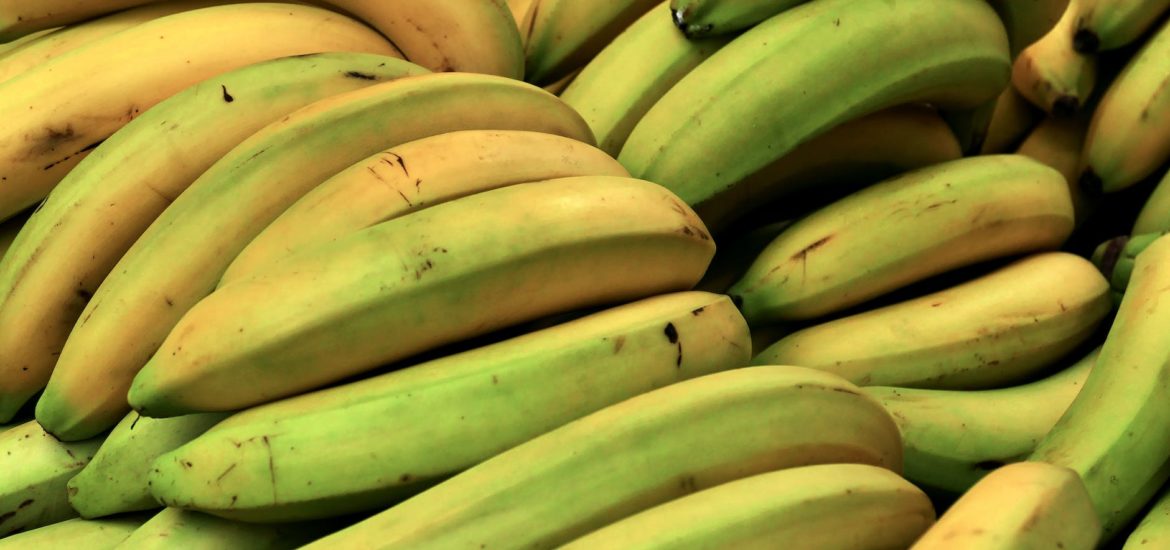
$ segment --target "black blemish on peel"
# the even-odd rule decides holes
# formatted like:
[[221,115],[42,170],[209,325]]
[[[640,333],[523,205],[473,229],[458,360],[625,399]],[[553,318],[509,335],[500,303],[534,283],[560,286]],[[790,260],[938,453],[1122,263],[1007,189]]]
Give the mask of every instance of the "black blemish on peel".
[[678,342],[678,333],[676,328],[673,324],[668,322],[664,330],[664,332],[668,339],[670,343],[674,344]]
[[225,85],[221,85],[223,100],[228,103],[234,102],[234,98],[228,91]]

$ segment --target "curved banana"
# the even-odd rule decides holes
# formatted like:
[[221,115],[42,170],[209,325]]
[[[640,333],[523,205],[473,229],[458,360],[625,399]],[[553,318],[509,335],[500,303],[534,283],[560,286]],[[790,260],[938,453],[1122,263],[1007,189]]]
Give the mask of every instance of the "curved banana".
[[164,419],[142,417],[133,411],[114,427],[90,462],[67,482],[69,504],[83,517],[90,519],[119,513],[159,508],[160,504],[151,495],[146,479],[152,464],[157,457],[190,441],[226,417],[223,413],[196,414]]
[[519,79],[524,78],[524,52],[521,34],[505,0],[453,0],[431,1],[407,0],[317,0],[321,3],[338,7],[366,22],[387,37],[410,61],[436,72],[454,71],[489,74]]
[[[81,437],[114,424],[130,409],[124,400],[131,381],[186,311],[212,290],[230,262],[256,234],[310,189],[351,164],[388,147],[432,135],[466,129],[522,129],[547,132],[589,141],[592,135],[581,118],[559,99],[527,83],[502,77],[467,73],[441,73],[407,77],[336,95],[314,102],[265,127],[232,149],[182,192],[138,239],[104,279],[82,313],[59,357],[55,371],[75,372],[51,389],[70,407],[45,407],[45,421],[59,438]],[[69,413],[50,420],[47,415],[55,410]]]
[[952,550],[1050,548],[1069,550],[1092,550],[1101,537],[1102,529],[1094,511],[1084,484],[1075,472],[1067,468],[1038,462],[1021,462],[1001,467],[991,472],[957,500],[909,550]]
[[0,433],[0,498],[0,537],[77,517],[77,513],[67,502],[66,482],[89,462],[104,440],[103,436],[72,443],[62,443],[43,430],[36,421],[29,421]]
[[1087,131],[1089,118],[1085,112],[1071,117],[1048,117],[1037,125],[1018,147],[1015,152],[1047,165],[1060,172],[1067,182],[1074,212],[1074,226],[1079,227],[1096,209],[1096,201],[1090,200],[1085,191],[1079,183],[1080,173],[1080,157]]
[[1,0],[0,5],[0,42],[8,42],[34,32],[79,22],[117,11],[153,2],[157,0],[39,0],[32,2],[25,0]]
[[988,155],[950,161],[908,172],[858,191],[799,220],[767,246],[744,276],[728,290],[751,324],[813,318],[840,311],[909,284],[958,267],[1013,254],[1060,247],[1073,229],[1073,212],[1066,182],[1055,170],[1020,155]]
[[1012,59],[1016,57],[1022,49],[1033,43],[1054,27],[1066,9],[1070,0],[1032,0],[1028,1],[1008,0],[988,0],[1000,16],[1008,32]]
[[1163,14],[1170,8],[1170,0],[1077,0],[1079,4],[1076,33],[1074,39],[1074,45],[1079,52],[1091,53],[1120,48],[1135,41],[1162,19]]
[[900,472],[901,448],[896,426],[884,408],[838,377],[804,368],[770,366],[735,369],[673,384],[618,403],[510,449],[398,505],[309,545],[307,549],[369,547],[419,549],[465,547],[552,547],[659,504],[730,481],[788,467],[843,462],[873,465]]
[[281,214],[247,245],[225,270],[218,286],[248,276],[279,258],[296,251],[327,243],[367,227],[461,197],[512,184],[575,176],[629,176],[620,163],[602,151],[578,140],[542,132],[494,130],[469,130],[436,135],[400,145],[375,154],[343,170],[311,190]]
[[[253,521],[292,521],[383,508],[514,446],[615,403],[679,381],[746,365],[750,357],[750,342],[745,322],[726,296],[697,292],[683,292],[644,299],[531,333],[350,384],[302,395],[238,413],[207,433],[157,460],[150,478],[154,495],[163,501],[225,517]],[[274,482],[268,478],[272,469],[280,473]],[[281,450],[270,457],[267,446]]]
[[[1004,27],[994,12],[983,0],[819,0],[790,9],[741,34],[686,75],[636,124],[618,158],[634,176],[663,184],[693,206],[736,187],[741,180],[795,149],[798,145],[848,120],[897,104],[924,100],[946,109],[972,108],[996,97],[1007,84],[1010,68]],[[850,71],[845,66],[866,68]]]
[[862,464],[824,464],[790,468],[736,480],[672,500],[599,529],[560,547],[564,550],[601,550],[622,548],[655,549],[682,548],[784,548],[788,550],[817,550],[831,548],[907,548],[935,521],[934,507],[927,495],[897,474],[883,468]]
[[1170,489],[1163,488],[1160,494],[1146,512],[1132,532],[1127,537],[1121,550],[1149,550],[1170,547]]
[[99,549],[114,548],[124,541],[151,516],[141,514],[94,520],[87,520],[79,518],[70,519],[40,527],[5,538],[0,539],[0,549],[7,550],[84,548],[91,549]]
[[263,524],[238,522],[200,513],[173,508],[164,508],[135,530],[112,550],[231,550],[290,549],[306,544],[339,528],[334,522],[300,522],[293,524]]
[[[321,98],[427,71],[406,61],[374,54],[340,52],[281,58],[252,65],[203,81],[159,103],[111,136],[62,180],[21,231],[10,254],[0,264],[0,347],[0,422],[48,382],[51,387],[38,403],[40,421],[50,432],[68,439],[84,438],[113,426],[126,412],[124,397],[111,407],[101,378],[92,378],[67,365],[50,378],[65,342],[89,300],[110,271],[146,228],[203,172],[251,134],[283,116]],[[74,434],[77,422],[88,423],[81,435]],[[75,394],[71,388],[77,382],[84,386]]]
[[835,373],[858,384],[945,389],[978,389],[999,387],[1024,379],[1061,358],[1084,342],[1112,309],[1109,284],[1088,260],[1063,251],[1031,255],[983,276],[942,291],[809,327],[783,338],[753,358],[753,364],[788,364],[813,367]]
[[1137,257],[1131,278],[1094,367],[1083,388],[1059,422],[1039,444],[1030,459],[1047,462],[1074,469],[1084,480],[1106,534],[1123,525],[1120,511],[1132,506],[1135,495],[1155,476],[1170,455],[1170,440],[1162,436],[1170,431],[1170,386],[1164,382],[1170,375],[1170,339],[1165,338],[1165,328],[1170,321],[1170,301],[1163,305],[1170,290],[1170,236],[1162,236]]
[[524,38],[526,63],[524,78],[530,82],[541,84],[553,82],[586,64],[627,27],[663,0],[534,0],[520,25]]
[[694,39],[713,36],[721,36],[752,27],[790,8],[806,2],[808,0],[670,0],[670,9],[674,23],[688,39]]
[[1142,207],[1134,223],[1131,233],[1136,234],[1152,233],[1170,230],[1170,170],[1168,170],[1148,197]]
[[1023,460],[1034,450],[1036,443],[1050,431],[1080,390],[1099,352],[1099,347],[1073,364],[1046,378],[1025,384],[1001,389],[974,391],[935,390],[874,386],[861,389],[882,403],[899,425],[904,445],[904,473],[907,478],[922,486],[959,494],[966,491],[989,471],[1008,463]]
[[696,66],[727,43],[727,39],[690,40],[683,36],[671,22],[667,2],[662,2],[648,11],[618,35],[586,64],[580,73],[561,95],[562,99],[581,113],[592,129],[600,148],[612,155],[618,155],[629,134],[640,119],[667,91]]
[[1071,0],[1057,24],[1043,36],[1022,50],[1013,62],[1011,80],[1013,87],[1026,99],[1049,114],[1060,116],[1069,116],[1081,110],[1090,99],[1097,79],[1097,57],[1080,53],[1073,49],[1073,36],[1078,15],[1077,5],[1081,0]]
[[1081,158],[1082,175],[1080,184],[1095,192],[1114,192],[1130,187],[1153,173],[1170,158],[1170,90],[1166,85],[1170,75],[1170,25],[1166,23],[1151,37],[1125,66],[1103,95],[1093,114]]
[[1009,86],[1001,94],[997,100],[986,130],[986,134],[978,151],[981,155],[1012,153],[1042,120],[1042,114],[1013,87]]

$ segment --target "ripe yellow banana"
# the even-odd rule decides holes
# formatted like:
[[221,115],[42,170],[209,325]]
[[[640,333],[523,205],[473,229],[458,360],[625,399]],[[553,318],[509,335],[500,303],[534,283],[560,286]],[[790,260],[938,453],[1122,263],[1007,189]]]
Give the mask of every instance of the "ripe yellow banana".
[[1073,211],[1065,180],[1055,170],[1020,155],[988,155],[950,161],[908,172],[858,191],[799,220],[767,246],[745,275],[727,291],[737,300],[750,324],[813,318],[840,311],[909,284],[958,267],[1018,253],[1058,248],[1073,229]]
[[1103,533],[1084,484],[1073,470],[1040,462],[1022,462],[1004,466],[991,472],[956,501],[910,549],[915,550],[976,550],[1057,548],[1067,550],[1092,550]]
[[636,125],[618,157],[634,176],[663,184],[694,206],[737,185],[739,181],[788,153],[798,145],[848,120],[897,104],[924,100],[946,109],[972,108],[996,97],[1007,84],[1010,68],[1004,27],[994,12],[983,0],[819,0],[790,9],[741,34],[685,76]]
[[1134,529],[1127,537],[1121,550],[1151,550],[1170,547],[1170,489],[1164,488]]
[[564,550],[600,550],[624,548],[652,549],[711,548],[783,548],[787,550],[811,550],[855,548],[905,548],[914,542],[935,520],[934,507],[925,493],[895,473],[883,468],[862,464],[822,464],[784,469],[729,482],[667,502],[609,525],[560,547]]
[[[374,54],[340,52],[281,58],[254,64],[212,78],[179,92],[142,114],[105,141],[60,182],[19,235],[10,254],[0,264],[0,346],[0,422],[9,417],[29,396],[45,387],[72,328],[91,297],[114,266],[140,235],[198,176],[251,134],[268,124],[316,100],[404,76],[422,74],[427,70],[402,60]],[[84,438],[112,426],[125,412],[124,395],[111,409],[108,390],[101,389],[107,380],[91,378],[74,364],[61,368],[38,404],[41,423],[60,438]],[[74,435],[75,423],[92,423],[81,436]]]
[[125,540],[151,516],[142,514],[131,515],[95,520],[75,518],[48,525],[0,539],[0,550],[57,549],[75,548],[96,549],[108,549],[116,547]]
[[1161,20],[1163,15],[1170,7],[1170,0],[1078,0],[1079,5],[1076,32],[1074,43],[1077,50],[1088,53],[1117,49],[1134,42]]
[[0,538],[16,532],[60,522],[78,515],[67,501],[66,482],[89,462],[103,441],[103,436],[72,443],[62,443],[43,430],[37,422],[29,421],[0,433],[0,498]]
[[988,0],[1000,16],[1008,32],[1012,58],[1014,59],[1022,49],[1033,43],[1054,27],[1067,7],[1069,0]]
[[8,42],[0,43],[0,61],[12,52],[21,48],[62,28],[63,27],[54,27],[34,32]]
[[0,42],[8,42],[34,32],[79,22],[120,10],[145,4],[156,0],[38,0],[34,1],[22,0],[1,0],[0,5]]
[[295,548],[308,543],[341,527],[334,522],[300,522],[293,524],[263,524],[239,522],[176,508],[164,508],[135,530],[113,550],[246,550]]
[[383,548],[554,547],[653,506],[730,481],[788,467],[833,463],[871,464],[900,473],[901,447],[896,427],[885,409],[837,376],[801,368],[769,366],[731,370],[677,383],[618,403],[506,451],[390,509],[309,545],[307,549],[379,547]]
[[1011,83],[1023,97],[1048,113],[1059,116],[1068,116],[1081,110],[1089,100],[1096,82],[1097,64],[1096,56],[1080,53],[1073,49],[1073,39],[1078,13],[1077,4],[1083,0],[1071,0],[1057,24],[1043,36],[1022,50],[1013,62]]
[[786,364],[813,367],[835,373],[857,384],[945,389],[978,389],[1000,387],[1025,378],[1052,364],[1084,342],[1113,308],[1108,283],[1088,260],[1065,252],[1047,252],[1026,257],[993,272],[942,291],[802,329],[778,341],[753,359],[754,364]]
[[1156,232],[1170,231],[1170,169],[1163,176],[1153,191],[1147,198],[1134,223],[1131,233],[1135,235]]
[[599,149],[577,140],[553,134],[527,131],[470,130],[436,135],[400,145],[375,154],[343,170],[306,194],[277,218],[247,245],[225,270],[219,286],[248,276],[279,258],[296,251],[331,242],[352,232],[460,197],[512,184],[575,176],[629,176],[620,163]]
[[1105,92],[1093,114],[1081,158],[1082,175],[1080,184],[1094,192],[1114,192],[1130,187],[1153,173],[1170,158],[1170,90],[1166,85],[1170,78],[1170,24],[1164,24],[1142,47],[1127,64]]
[[1013,153],[1016,148],[1030,133],[1042,119],[1042,114],[1013,87],[1008,86],[1001,94],[997,100],[988,125],[986,134],[979,149],[980,155]]
[[[627,27],[663,0],[534,0],[520,25],[524,38],[526,63],[524,78],[530,82],[545,84],[555,81],[586,64]],[[635,78],[641,75],[630,75]]]
[[904,473],[907,478],[922,486],[939,489],[956,494],[963,493],[990,471],[1005,464],[1022,460],[1032,453],[1037,442],[1049,432],[1080,390],[1100,350],[1094,350],[1073,364],[1046,378],[1022,385],[1000,389],[976,391],[933,390],[889,387],[866,387],[862,390],[883,404],[899,424],[904,446]]
[[198,414],[164,419],[143,418],[133,411],[114,427],[90,462],[67,482],[69,504],[83,517],[90,519],[124,512],[155,509],[161,506],[150,493],[147,477],[152,464],[157,457],[186,443],[228,416],[221,413]]
[[666,92],[695,67],[725,44],[728,39],[688,40],[671,22],[667,2],[662,2],[642,15],[588,62],[577,77],[561,95],[562,99],[581,113],[592,129],[601,149],[614,156],[618,155],[629,134],[640,119]]
[[1095,210],[1095,201],[1090,200],[1085,191],[1079,184],[1080,172],[1080,157],[1088,127],[1089,118],[1085,112],[1071,117],[1048,117],[1039,123],[1017,148],[1016,153],[1033,159],[1049,166],[1061,173],[1067,183],[1074,210],[1074,226],[1080,226]]
[[726,296],[700,292],[683,292],[644,299],[531,333],[372,378],[284,400],[238,413],[203,435],[157,460],[150,478],[153,493],[161,501],[230,518],[251,521],[290,521],[384,508],[514,446],[615,403],[679,381],[746,365],[750,357],[750,342],[745,322]]
[[387,147],[441,133],[467,129],[522,129],[560,134],[588,142],[592,135],[578,114],[555,97],[531,85],[503,77],[465,73],[442,73],[407,77],[328,97],[306,106],[265,127],[228,152],[175,199],[116,264],[89,301],[62,350],[55,371],[77,371],[66,378],[70,386],[53,389],[69,407],[51,407],[69,413],[51,421],[55,436],[66,438],[82,437],[116,423],[129,409],[125,399],[131,381],[183,314],[213,289],[229,263],[252,238],[307,191],[344,168]]
[[431,1],[409,0],[317,0],[324,4],[335,6],[363,20],[386,36],[410,61],[436,72],[458,71],[489,74],[519,79],[524,77],[524,52],[520,33],[505,0],[453,0]]
[[1170,430],[1170,372],[1170,340],[1164,336],[1170,319],[1170,236],[1162,236],[1137,256],[1132,275],[1094,368],[1080,393],[1053,429],[1038,445],[1031,459],[1071,468],[1083,477],[1106,534],[1125,524],[1120,511],[1132,506],[1134,498],[1158,473],[1170,455],[1170,438],[1164,437]]
[[[144,23],[37,66],[23,75],[0,84],[0,110],[6,114],[4,126],[0,126],[0,149],[7,152],[0,162],[0,220],[42,199],[77,163],[119,128],[158,102],[191,85],[221,73],[264,60],[291,55],[331,51],[356,51],[393,55],[397,52],[384,38],[355,20],[324,9],[296,4],[248,3],[210,7],[166,16]],[[83,87],[76,84],[77,75],[89,75]]]
[[690,39],[725,35],[752,27],[779,13],[808,0],[670,0],[671,15],[676,26]]

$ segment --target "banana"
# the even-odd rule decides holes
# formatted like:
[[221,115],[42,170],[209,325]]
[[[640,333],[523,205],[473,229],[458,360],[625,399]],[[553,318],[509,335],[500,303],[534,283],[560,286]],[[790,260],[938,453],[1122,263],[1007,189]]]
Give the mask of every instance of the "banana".
[[62,443],[43,430],[37,422],[30,421],[0,433],[0,501],[0,537],[66,520],[78,516],[67,501],[66,482],[88,463],[103,441],[102,437],[71,443]]
[[0,42],[8,42],[34,32],[79,22],[120,10],[146,4],[156,0],[39,0],[35,1],[21,0],[1,0],[0,5]]
[[1073,36],[1079,12],[1077,6],[1083,0],[1071,0],[1057,24],[1043,36],[1022,50],[1013,62],[1011,80],[1012,84],[1019,93],[1033,104],[1050,114],[1058,116],[1069,116],[1081,110],[1090,99],[1097,79],[1097,57],[1080,53],[1073,49]]
[[1162,15],[1170,8],[1170,0],[1078,0],[1079,4],[1076,33],[1074,37],[1074,45],[1079,52],[1092,53],[1120,48],[1134,42],[1162,19]]
[[1153,173],[1170,158],[1170,95],[1165,85],[1170,77],[1170,24],[1164,24],[1137,52],[1105,92],[1092,116],[1081,158],[1082,175],[1080,184],[1093,192],[1111,193],[1130,187]]
[[1090,200],[1085,191],[1078,183],[1080,175],[1080,156],[1088,126],[1089,117],[1083,113],[1070,117],[1048,117],[1039,123],[1016,149],[1016,153],[1033,159],[1049,166],[1060,172],[1067,182],[1074,212],[1074,225],[1079,227],[1096,209],[1095,201]]
[[733,481],[672,500],[602,528],[560,547],[565,550],[632,548],[647,549],[689,548],[784,548],[790,550],[817,550],[829,548],[907,548],[935,521],[935,511],[929,498],[921,490],[887,469],[863,464],[824,464],[790,468]]
[[553,82],[586,64],[627,27],[663,0],[534,0],[520,25],[523,30],[526,60],[524,78],[530,82],[541,84]]
[[1161,303],[1170,286],[1170,238],[1163,235],[1137,257],[1133,273],[1095,365],[1082,390],[1052,430],[1038,445],[1030,460],[1044,461],[1073,469],[1084,479],[1095,508],[1107,534],[1124,524],[1120,511],[1132,506],[1135,495],[1154,478],[1170,456],[1170,440],[1162,436],[1170,430],[1170,396],[1166,382],[1170,360],[1170,342],[1163,335],[1170,318],[1170,307]]
[[514,446],[617,402],[679,381],[746,365],[750,357],[750,342],[745,322],[726,296],[691,291],[653,297],[595,313],[579,319],[372,378],[284,400],[238,413],[193,441],[158,459],[149,478],[154,495],[165,503],[247,521],[292,521],[383,508]]
[[363,20],[386,36],[410,61],[436,72],[456,71],[488,74],[520,79],[524,76],[524,54],[522,38],[505,0],[454,0],[432,1],[406,0],[317,0],[322,3],[337,7]]
[[[281,58],[247,66],[192,86],[154,106],[110,137],[61,181],[18,236],[11,252],[0,264],[0,368],[0,422],[47,383],[68,336],[89,299],[120,258],[165,208],[208,168],[240,142],[270,122],[318,99],[401,77],[425,73],[425,69],[402,60],[374,54],[340,52]],[[83,374],[67,367],[57,374],[52,390],[42,397],[40,421],[55,435],[72,438],[68,424],[98,408],[105,414],[94,431],[111,427],[125,412],[124,396],[113,409],[99,397],[103,379],[72,380]],[[76,396],[61,393],[77,381],[85,386]]]
[[61,29],[61,27],[53,27],[31,33],[8,42],[0,43],[0,61],[9,54],[56,31]]
[[1020,155],[989,155],[961,159],[914,170],[863,189],[802,218],[770,243],[740,280],[728,291],[741,307],[750,324],[814,318],[842,310],[933,275],[976,262],[1019,253],[1060,247],[1073,229],[1073,211],[1065,180],[1053,169]]
[[[186,310],[212,291],[227,265],[254,236],[307,191],[351,164],[388,147],[432,135],[466,129],[523,129],[563,135],[587,142],[592,139],[588,128],[578,115],[560,100],[529,84],[503,77],[465,73],[442,73],[407,77],[328,97],[308,105],[263,128],[227,153],[178,196],[138,239],[104,279],[74,326],[55,367],[63,383],[50,382],[50,390],[70,407],[46,406],[41,421],[51,425],[54,434],[63,438],[83,437],[116,423],[129,409],[125,401],[130,382]],[[47,414],[58,411],[66,414],[50,419]]]
[[136,514],[127,516],[90,520],[75,518],[48,525],[0,539],[0,549],[9,550],[82,548],[97,550],[113,549],[126,539],[148,519],[148,515]]
[[176,508],[165,508],[157,513],[128,536],[114,549],[131,550],[239,550],[292,549],[308,543],[337,529],[336,522],[303,522],[295,524],[260,524],[239,522]]
[[330,244],[288,256],[252,276],[221,287],[186,313],[130,386],[129,403],[146,416],[170,416],[189,412],[233,410],[300,393],[426,350],[550,314],[693,287],[710,263],[715,247],[698,217],[661,186],[632,178],[597,176],[518,184],[465,197],[347,235]]
[[674,22],[687,38],[692,39],[725,35],[752,27],[779,13],[803,3],[808,0],[670,0],[670,8]]
[[978,154],[987,136],[992,118],[1001,93],[995,97],[973,108],[940,111],[940,113],[956,137],[965,156],[972,156]]
[[1164,488],[1134,529],[1127,537],[1121,550],[1149,550],[1170,547],[1170,489]]
[[536,3],[536,0],[507,0],[507,4],[515,22],[518,26],[523,22],[525,15],[532,5]]
[[1129,283],[1136,263],[1136,259],[1142,252],[1163,235],[1170,231],[1156,231],[1158,232],[1120,236],[1109,240],[1101,244],[1093,253],[1091,259],[1109,281],[1114,291],[1118,293],[1124,293]]
[[1041,380],[1008,388],[978,391],[932,390],[874,386],[862,388],[864,392],[882,403],[899,425],[903,439],[905,476],[919,485],[958,494],[965,492],[988,472],[1005,464],[1022,460],[1033,451],[1037,442],[1049,432],[1080,390],[1098,354],[1099,347],[1071,365]]
[[67,483],[69,504],[83,517],[89,519],[125,512],[159,508],[160,504],[151,495],[146,479],[152,464],[157,457],[178,447],[193,439],[226,417],[223,413],[196,414],[164,419],[145,418],[132,411],[115,426],[91,461]]
[[1038,462],[1021,462],[1001,467],[991,472],[956,501],[910,549],[915,550],[971,550],[1060,548],[1066,550],[1093,550],[1102,533],[1101,525],[1096,517],[1085,486],[1075,472],[1066,468]]
[[923,105],[899,105],[845,122],[802,144],[721,194],[693,205],[710,228],[717,233],[758,211],[773,212],[777,204],[796,203],[799,209],[792,215],[803,215],[819,199],[840,198],[850,191],[915,168],[920,168],[962,158],[962,151],[956,136],[936,111]]
[[998,98],[979,151],[983,155],[1012,153],[1040,122],[1042,118],[1041,113],[1014,88],[1009,86]]
[[739,181],[793,150],[797,145],[843,122],[900,103],[928,101],[944,109],[972,108],[996,97],[1007,84],[1010,68],[1004,27],[992,9],[982,0],[819,0],[790,9],[741,34],[686,75],[652,107],[632,131],[618,158],[633,176],[660,183],[694,206],[737,187]]
[[[0,110],[6,113],[6,124],[0,128],[0,148],[6,152],[0,163],[0,220],[44,198],[60,179],[106,138],[151,106],[196,82],[253,63],[282,56],[329,51],[359,51],[392,55],[397,52],[382,36],[355,21],[324,9],[301,5],[248,3],[210,7],[166,16],[136,26],[39,65],[19,77],[0,83]],[[81,87],[74,82],[78,74],[91,75]]]
[[1016,57],[1022,49],[1033,43],[1054,27],[1067,7],[1069,0],[988,0],[1000,16],[1008,32],[1012,59]]
[[798,367],[769,366],[736,369],[680,382],[618,403],[501,453],[388,510],[308,545],[305,549],[342,548],[552,548],[653,506],[714,486],[769,471],[798,466],[834,463],[869,464],[900,472],[901,447],[896,426],[883,408],[839,377]]
[[1024,379],[1056,361],[1084,342],[1112,309],[1108,283],[1091,263],[1079,256],[1063,252],[1048,252],[1029,256],[990,273],[942,291],[802,329],[781,339],[752,359],[754,364],[788,364],[813,367],[837,374],[857,384],[945,389],[978,389],[998,387]]
[[296,251],[331,242],[352,232],[457,198],[512,184],[575,176],[629,176],[620,163],[602,151],[583,142],[558,135],[529,131],[470,130],[436,135],[391,148],[368,157],[333,176],[306,194],[278,217],[248,244],[226,269],[218,286],[243,278],[281,257]]
[[1132,234],[1138,234],[1151,233],[1170,230],[1170,169],[1163,176],[1144,203],[1135,221],[1131,231]]
[[618,155],[633,127],[659,99],[684,76],[726,43],[727,39],[690,40],[677,31],[670,19],[668,2],[662,2],[645,13],[593,57],[561,95],[562,99],[581,113],[592,129],[600,148],[614,156]]

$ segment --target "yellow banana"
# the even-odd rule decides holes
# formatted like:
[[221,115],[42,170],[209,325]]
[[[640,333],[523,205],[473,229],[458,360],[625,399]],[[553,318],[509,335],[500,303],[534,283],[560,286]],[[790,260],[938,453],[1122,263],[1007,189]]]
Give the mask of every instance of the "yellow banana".
[[79,22],[99,16],[158,0],[38,0],[34,1],[22,0],[1,0],[0,5],[0,42],[8,42],[34,32]]
[[22,48],[25,46],[61,29],[61,27],[54,27],[45,29],[28,34],[8,42],[0,43],[0,61],[12,52]]
[[1164,488],[1134,529],[1127,537],[1121,550],[1151,550],[1170,547],[1170,490]]
[[260,524],[239,522],[176,508],[165,508],[157,513],[135,530],[112,550],[246,550],[295,548],[319,538],[340,527],[334,522],[300,522],[293,524]]
[[839,377],[802,368],[770,366],[729,370],[670,385],[618,403],[506,451],[398,505],[305,547],[310,550],[330,548],[486,548],[553,547],[659,504],[730,481],[788,467],[845,462],[874,465],[899,473],[902,454],[896,426],[883,408]]
[[670,9],[674,23],[690,39],[724,35],[750,28],[783,11],[803,3],[808,0],[670,0]]
[[1067,183],[1074,210],[1074,225],[1078,226],[1095,211],[1095,202],[1088,197],[1079,182],[1080,157],[1088,127],[1089,118],[1085,112],[1071,117],[1048,117],[1039,123],[1016,149],[1016,153],[1033,159],[1051,167],[1061,173]]
[[783,548],[787,550],[811,550],[857,548],[905,548],[914,542],[935,520],[935,511],[930,499],[918,488],[889,470],[865,464],[825,464],[784,469],[729,482],[667,502],[602,528],[560,547],[564,550],[602,550],[622,548],[655,549],[710,548]]
[[1057,548],[1067,550],[1092,550],[1101,536],[1101,525],[1096,517],[1085,486],[1075,472],[1069,469],[1040,462],[1022,462],[1004,466],[991,472],[957,500],[909,550],[981,550]]
[[754,364],[790,364],[817,368],[837,374],[858,384],[947,389],[977,389],[998,387],[1024,379],[1056,361],[1087,340],[1112,308],[1108,282],[1088,260],[1063,251],[1034,254],[983,276],[942,291],[802,329],[781,339],[752,359]]
[[1131,233],[1135,235],[1159,232],[1170,231],[1170,169],[1162,177],[1155,188],[1145,201],[1134,223]]
[[[0,422],[49,381],[51,387],[38,404],[41,423],[60,438],[83,438],[112,426],[125,412],[124,396],[113,409],[103,397],[105,380],[89,377],[68,365],[49,380],[67,338],[91,296],[124,253],[145,230],[198,176],[255,131],[303,106],[324,97],[358,89],[403,76],[421,74],[427,70],[402,60],[374,54],[339,52],[282,58],[250,65],[196,84],[154,106],[105,141],[57,186],[19,235],[10,254],[0,264],[0,374]],[[92,423],[80,437],[73,434],[77,422]],[[85,386],[76,394],[69,393],[75,382]]]
[[1000,16],[1008,32],[1012,58],[1014,59],[1022,49],[1033,43],[1054,27],[1067,7],[1069,0],[988,0]]
[[512,184],[575,176],[629,176],[624,168],[606,153],[581,141],[553,134],[524,131],[470,130],[438,135],[403,144],[375,154],[347,168],[319,185],[291,206],[250,242],[226,269],[218,286],[243,278],[281,257],[296,251],[331,242],[352,232],[463,196]]
[[0,498],[0,537],[66,520],[79,515],[67,502],[66,482],[89,462],[103,441],[103,436],[72,443],[62,443],[43,430],[37,422],[29,421],[0,433]]
[[662,0],[534,0],[520,25],[524,34],[526,65],[524,78],[532,83],[545,84],[555,81],[586,64],[627,27]]
[[512,14],[514,20],[518,26],[523,22],[525,15],[532,5],[536,3],[536,0],[507,0],[507,4],[509,9]]
[[1162,20],[1162,16],[1170,7],[1170,0],[1078,0],[1079,4],[1076,34],[1073,41],[1078,51],[1090,53],[1121,48],[1139,39],[1144,33]]
[[1008,86],[997,99],[987,130],[979,151],[982,155],[1011,153],[1028,136],[1031,131],[1042,119],[1042,114],[1013,87]]
[[1019,253],[1059,247],[1073,230],[1073,213],[1066,182],[1055,170],[1020,155],[989,155],[950,161],[908,172],[858,191],[799,220],[770,243],[740,280],[728,290],[752,324],[813,318],[842,310],[927,277],[977,262]]
[[0,550],[51,549],[82,548],[89,549],[107,549],[116,547],[149,519],[149,515],[135,514],[133,515],[95,520],[87,520],[79,518],[66,520],[17,534],[0,540]]
[[1073,36],[1079,11],[1076,5],[1083,0],[1071,0],[1057,24],[1043,36],[1020,52],[1013,62],[1011,81],[1016,90],[1029,101],[1049,114],[1060,116],[1068,116],[1081,110],[1089,100],[1096,82],[1097,61],[1095,56],[1080,53],[1073,49]]
[[[175,199],[116,264],[82,312],[61,353],[54,371],[73,373],[61,376],[62,384],[49,383],[65,407],[45,407],[45,421],[59,438],[80,438],[116,423],[129,409],[125,401],[130,382],[186,311],[213,290],[227,265],[252,238],[307,191],[344,168],[385,148],[439,133],[468,129],[522,129],[559,134],[589,142],[591,134],[579,115],[555,97],[531,85],[503,77],[465,73],[442,73],[407,77],[328,97],[306,106],[265,127],[228,152]],[[63,413],[50,420],[49,411]]]

